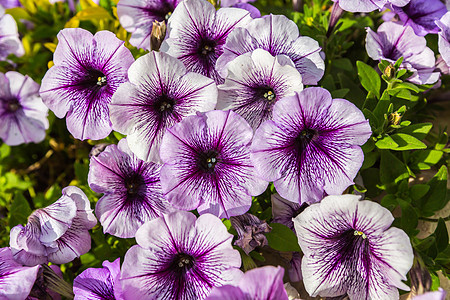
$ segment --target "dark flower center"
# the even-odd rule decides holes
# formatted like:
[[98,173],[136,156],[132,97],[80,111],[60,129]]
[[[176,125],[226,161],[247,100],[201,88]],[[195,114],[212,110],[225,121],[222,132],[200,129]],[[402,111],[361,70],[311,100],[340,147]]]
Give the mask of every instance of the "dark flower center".
[[204,39],[202,39],[200,43],[199,50],[198,50],[200,55],[205,57],[209,56],[215,52],[215,48],[217,45],[216,41],[212,40]]
[[21,106],[18,100],[14,98],[15,99],[9,99],[11,100],[7,101],[6,108],[7,111],[12,112],[12,113],[17,111]]
[[95,69],[92,69],[88,71],[88,74],[86,80],[86,84],[90,86],[90,87],[99,88],[107,85],[107,78],[105,74],[100,71]]
[[174,108],[174,106],[176,103],[174,99],[170,97],[165,94],[162,94],[156,99],[153,105],[154,109],[158,112],[164,113],[168,113],[169,114],[173,112]]
[[276,99],[276,95],[274,91],[271,87],[267,86],[263,86],[261,87],[257,87],[256,90],[256,97],[259,99],[264,99],[268,101],[269,102],[271,102]]
[[139,191],[141,187],[142,187],[144,183],[142,178],[141,176],[137,174],[134,174],[125,179],[125,186],[127,190],[127,194],[131,196],[136,195]]
[[317,131],[313,129],[305,128],[300,133],[294,141],[294,146],[300,155],[306,148],[313,139],[316,134],[317,136]]
[[218,157],[218,152],[214,150],[210,150],[200,154],[198,158],[198,165],[201,170],[209,173],[214,171],[215,166],[219,160]]
[[193,267],[195,263],[195,259],[191,255],[184,253],[177,253],[174,258],[172,265],[172,270],[179,271],[183,273],[187,272],[188,271]]

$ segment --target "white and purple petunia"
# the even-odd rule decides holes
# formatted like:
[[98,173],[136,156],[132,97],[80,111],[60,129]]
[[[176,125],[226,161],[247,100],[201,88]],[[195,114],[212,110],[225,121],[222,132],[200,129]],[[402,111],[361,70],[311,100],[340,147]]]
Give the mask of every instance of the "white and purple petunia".
[[190,210],[197,209],[199,214],[210,213],[222,218],[243,214],[248,211],[251,205],[252,196],[260,195],[266,188],[269,183],[258,178],[254,167],[250,159],[250,145],[253,135],[252,129],[244,119],[232,111],[220,111],[216,110],[188,117],[168,130],[164,136],[161,146],[161,157],[164,163],[161,172],[161,183],[164,195],[172,205],[181,210]]
[[385,60],[394,63],[401,57],[404,57],[401,68],[410,70],[413,74],[408,80],[417,84],[431,84],[436,82],[439,78],[440,73],[435,71],[435,57],[433,51],[426,46],[426,39],[416,35],[411,27],[392,22],[385,22],[379,26],[377,33],[367,27],[366,48],[369,57],[375,60]]
[[134,237],[137,229],[147,221],[158,217],[165,213],[173,211],[169,203],[163,197],[160,181],[160,175],[161,165],[150,162],[146,162],[136,157],[129,149],[125,138],[119,141],[118,146],[113,144],[106,147],[106,149],[98,155],[91,157],[88,178],[89,185],[93,191],[104,194],[98,201],[95,208],[96,215],[103,227],[104,232],[123,238],[129,238]]
[[449,67],[450,65],[450,12],[447,12],[441,19],[436,21],[437,26],[441,29],[438,35],[438,48],[442,58]]
[[0,299],[17,300],[25,299],[29,294],[35,282],[40,266],[26,267],[19,263],[14,259],[10,248],[6,247],[4,248],[0,248]]
[[222,8],[217,11],[212,4],[205,0],[185,0],[177,6],[168,22],[168,36],[161,46],[161,50],[181,60],[189,71],[200,73],[215,80],[219,84],[224,82],[223,78],[219,75],[215,69],[215,65],[218,58],[223,52],[223,46],[228,36],[233,29],[242,26],[246,26],[251,19],[249,11],[237,8]]
[[303,90],[302,78],[300,74],[293,65],[292,61],[283,55],[274,57],[267,51],[260,49],[252,51],[239,56],[226,65],[227,73],[224,84],[218,86],[219,92],[217,108],[225,110],[230,109],[241,115],[252,127],[255,130],[265,121],[272,118],[272,112],[274,104],[280,99],[284,97],[293,95],[295,91],[299,91]]
[[152,30],[154,21],[160,21],[168,20],[175,8],[181,0],[120,0],[117,5],[117,15],[122,26],[129,32],[131,32],[130,44],[138,48],[142,48],[146,50],[150,50],[150,37]]
[[231,244],[233,235],[229,234],[220,219],[210,214],[201,215],[198,219],[192,213],[179,211],[158,218],[145,223],[136,233],[137,244],[127,251],[122,267],[121,278],[125,299],[204,300],[213,287],[236,282],[240,279],[242,273],[239,268],[242,262],[238,251],[233,249]]
[[112,130],[109,115],[108,105],[111,101],[112,96],[120,85],[127,80],[127,72],[129,67],[134,61],[132,54],[112,32],[106,31],[99,31],[93,36],[89,31],[79,28],[65,28],[58,33],[58,43],[53,58],[54,66],[49,69],[43,79],[40,94],[45,104],[54,112],[57,117],[62,118],[66,115],[67,128],[74,137],[81,140],[89,139],[98,140],[107,137]]
[[161,140],[167,128],[181,121],[184,117],[200,112],[212,110],[217,104],[217,87],[213,80],[197,73],[187,71],[184,65],[177,59],[165,53],[153,51],[139,58],[133,63],[128,72],[129,82],[122,84],[114,95],[109,108],[112,125],[114,130],[127,135],[128,146],[137,157],[146,161],[161,162],[159,153]]
[[226,66],[238,56],[259,48],[266,50],[273,56],[282,55],[286,56],[291,59],[296,69],[300,72],[302,79],[302,83],[306,85],[315,85],[323,77],[325,66],[324,61],[321,55],[321,49],[317,41],[309,37],[299,35],[299,30],[297,25],[286,17],[282,15],[274,15],[270,14],[261,18],[255,19],[243,28],[235,28],[229,35],[223,48],[223,53],[217,61],[216,68],[221,76],[225,78],[227,74],[227,70]]
[[398,288],[409,291],[409,287],[402,282],[413,263],[413,252],[409,238],[405,232],[398,228],[390,227],[394,219],[390,211],[373,201],[359,201],[359,196],[346,194],[338,196],[329,196],[323,199],[320,203],[312,205],[294,219],[294,223],[298,238],[299,244],[304,254],[302,261],[302,268],[303,280],[306,290],[311,296],[334,297],[347,294],[350,299],[399,299]]
[[382,10],[386,5],[391,4],[395,5],[399,7],[403,7],[411,1],[409,0],[333,0],[334,2],[338,2],[340,7],[346,11],[353,12],[370,12],[376,10]]
[[54,203],[44,208],[35,210],[29,217],[26,226],[18,225],[12,228],[10,234],[10,246],[15,260],[25,265],[30,266],[51,262],[58,264],[67,263],[89,251],[91,246],[91,238],[88,230],[97,225],[97,220],[93,214],[90,206],[90,202],[82,190],[74,186],[68,186],[62,190],[63,195]]
[[234,285],[226,285],[219,287],[214,287],[207,299],[208,300],[224,300],[222,299],[231,300],[289,300],[288,296],[283,284],[284,269],[280,266],[276,267],[272,266],[264,266],[266,267],[257,268],[247,271],[242,277],[238,284]]
[[370,125],[360,110],[350,102],[344,99],[332,99],[331,94],[323,88],[311,87],[293,96],[283,98],[274,105],[273,120],[267,121],[260,126],[255,133],[251,147],[252,159],[260,177],[268,181],[273,181],[276,189],[281,197],[298,204],[319,202],[325,194],[340,194],[352,183],[363,162],[364,157],[360,145],[364,144],[371,135]]
[[439,29],[437,25],[435,24],[435,20],[439,20],[447,11],[446,5],[439,0],[411,0],[407,5],[400,7],[393,5],[389,7],[397,14],[405,26],[411,26],[417,36],[424,36],[430,33],[438,33]]
[[101,300],[105,299],[124,300],[122,289],[119,279],[120,277],[120,258],[117,258],[114,262],[104,261],[102,265],[104,268],[89,268],[84,271],[74,279],[73,286],[74,300],[91,300],[96,299]]
[[4,74],[0,72],[0,120],[0,138],[7,144],[12,146],[32,142],[37,143],[43,141],[46,135],[46,129],[50,126],[47,119],[48,109],[39,96],[39,85],[30,78],[14,71],[11,71]]
[[0,61],[5,60],[9,54],[13,54],[19,57],[24,54],[24,50],[22,42],[20,41],[16,22],[12,16],[8,14],[5,14],[5,10],[0,4]]

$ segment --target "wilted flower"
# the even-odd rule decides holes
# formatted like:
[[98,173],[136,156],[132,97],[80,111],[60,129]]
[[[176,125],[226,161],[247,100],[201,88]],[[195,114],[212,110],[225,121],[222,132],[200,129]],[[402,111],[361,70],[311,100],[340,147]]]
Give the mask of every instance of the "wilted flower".
[[40,266],[29,267],[25,267],[14,260],[10,248],[6,247],[4,248],[0,248],[0,299],[9,299],[16,300],[25,299],[31,291],[37,276]]
[[437,26],[442,30],[439,33],[438,43],[439,51],[443,60],[446,62],[447,66],[450,66],[450,12],[447,12],[441,19],[436,21]]
[[415,34],[413,29],[409,26],[405,26],[392,22],[384,22],[378,29],[376,33],[367,27],[366,48],[369,57],[375,60],[385,60],[394,63],[401,57],[404,58],[400,68],[411,70],[414,74],[408,80],[417,84],[428,84],[435,83],[439,78],[439,72],[435,72],[435,59],[433,51],[426,46],[426,41],[424,37],[420,37]]
[[274,105],[273,120],[267,121],[260,126],[255,133],[251,148],[253,161],[260,177],[268,181],[273,181],[277,192],[287,200],[300,204],[317,202],[321,200],[324,194],[340,194],[352,183],[363,162],[364,157],[360,145],[364,144],[371,135],[370,125],[362,113],[355,105],[344,99],[332,99],[330,93],[322,88],[310,87],[293,96],[283,98]]
[[264,234],[271,231],[271,227],[264,221],[261,220],[257,217],[249,213],[245,213],[245,214],[237,216],[230,217],[231,225],[236,229],[239,238],[236,240],[234,244],[240,247],[247,255],[257,247],[262,247],[268,245],[268,241]]
[[127,135],[128,145],[133,153],[142,160],[160,162],[160,157],[159,153],[161,140],[167,128],[182,120],[186,116],[194,114],[198,111],[208,111],[214,109],[217,101],[217,88],[214,81],[202,75],[187,71],[183,64],[177,59],[165,53],[152,51],[152,52],[137,59],[135,63],[130,67],[128,74],[130,81],[121,85],[113,97],[110,107],[110,115],[114,130]]
[[122,26],[129,32],[131,32],[130,44],[138,48],[142,48],[146,50],[151,50],[150,39],[154,22],[154,21],[163,22],[168,20],[175,8],[181,0],[120,0],[117,5],[117,15]]
[[317,41],[309,37],[299,36],[299,30],[297,25],[286,17],[282,15],[270,15],[255,19],[243,28],[235,28],[229,35],[223,48],[223,53],[217,61],[216,68],[221,76],[225,78],[227,74],[226,65],[238,56],[259,48],[266,50],[273,56],[284,55],[290,58],[301,75],[303,84],[308,85],[316,84],[323,77],[325,65],[320,53],[321,49]]
[[256,300],[288,300],[288,296],[283,284],[283,278],[284,270],[281,266],[276,267],[272,266],[267,266],[250,270],[245,273],[237,285],[226,285],[219,287],[215,287],[207,298],[207,300],[224,300],[222,299],[233,300],[249,299]]
[[120,273],[120,258],[117,258],[114,262],[104,261],[103,264],[103,268],[89,268],[84,271],[74,279],[73,287],[73,291],[75,295],[74,300],[108,299],[124,300],[121,285],[119,281]]
[[222,48],[229,34],[235,27],[246,26],[251,19],[249,11],[243,9],[233,8],[221,8],[217,12],[212,4],[205,0],[185,0],[178,5],[168,22],[168,36],[162,45],[161,50],[181,60],[189,71],[200,73],[213,79],[218,83],[223,83],[223,78],[221,78],[215,69],[216,60],[223,52]]
[[63,189],[63,196],[54,203],[44,208],[35,210],[28,218],[28,222],[26,226],[18,225],[12,228],[10,234],[10,245],[14,258],[17,261],[25,265],[30,266],[51,262],[58,264],[67,263],[89,251],[91,246],[91,239],[88,230],[95,226],[97,221],[90,208],[90,203],[83,191],[75,186],[70,186]]
[[232,238],[220,219],[210,214],[201,215],[198,219],[191,213],[179,211],[150,221],[139,228],[136,234],[136,240],[138,244],[129,249],[125,256],[122,267],[121,278],[124,294],[127,299],[204,300],[213,287],[232,283],[239,280],[242,273],[239,269],[242,262],[238,251],[233,249],[231,244]]
[[288,227],[295,232],[293,221],[293,219],[299,214],[306,208],[307,204],[300,205],[291,201],[287,200],[282,197],[277,193],[271,195],[272,209],[273,222],[282,224]]
[[411,0],[408,4],[402,7],[391,5],[392,11],[396,13],[405,26],[411,26],[417,36],[424,36],[429,33],[436,33],[440,30],[435,23],[435,20],[439,20],[447,11],[446,6],[439,0]]
[[5,13],[4,9],[0,4],[0,61],[5,60],[9,54],[13,54],[19,57],[24,54],[24,49],[22,43],[19,38],[17,27],[17,25],[14,19],[11,15]]
[[161,165],[150,162],[145,162],[136,157],[128,148],[126,139],[122,139],[118,146],[114,145],[110,145],[101,153],[95,157],[91,157],[88,178],[89,185],[93,191],[104,194],[97,203],[95,209],[96,215],[103,227],[104,232],[123,238],[127,238],[134,237],[138,228],[147,221],[158,217],[164,213],[172,211],[168,202],[163,198],[160,181],[160,173]]
[[411,1],[409,0],[333,0],[334,2],[338,2],[340,7],[346,11],[353,12],[370,12],[378,9],[379,10],[383,9],[384,6],[388,4],[392,4],[402,8],[404,6]]
[[168,130],[164,136],[161,146],[161,157],[164,163],[161,172],[161,185],[166,198],[174,206],[183,210],[191,210],[196,209],[200,214],[211,213],[222,218],[243,214],[250,208],[252,197],[261,194],[266,188],[268,183],[257,178],[256,171],[250,159],[250,145],[253,134],[252,129],[244,119],[232,111],[211,111],[206,113],[188,117]]
[[255,131],[265,120],[272,119],[272,112],[274,104],[283,97],[293,95],[295,91],[301,91],[303,87],[301,75],[295,68],[290,60],[281,55],[275,57],[265,50],[257,49],[252,52],[246,53],[237,57],[226,66],[227,70],[227,74],[224,84],[218,86],[219,92],[217,108],[225,110],[230,109],[241,115],[252,127]]
[[113,33],[108,31],[100,31],[93,36],[89,31],[79,28],[67,28],[60,31],[57,36],[59,41],[55,51],[53,60],[54,66],[49,69],[43,78],[40,93],[45,104],[54,112],[57,117],[62,118],[67,114],[66,122],[69,132],[76,138],[81,140],[90,139],[98,140],[106,137],[112,131],[108,107],[112,97],[119,85],[127,80],[127,71],[134,59],[131,53]]
[[12,146],[27,143],[33,142],[37,143],[43,141],[45,137],[45,132],[49,125],[47,118],[48,109],[44,104],[39,96],[39,85],[29,77],[13,71],[4,74],[0,72],[0,115],[2,119],[0,126],[0,138],[7,144]]
[[397,228],[389,228],[394,219],[390,211],[373,201],[359,201],[359,196],[346,194],[338,196],[329,196],[323,199],[320,203],[312,205],[294,219],[294,223],[299,243],[304,255],[302,261],[302,271],[305,287],[310,296],[335,297],[347,293],[350,299],[399,299],[398,289],[410,290],[401,280],[406,280],[406,274],[413,264],[413,253],[409,238],[405,232]]

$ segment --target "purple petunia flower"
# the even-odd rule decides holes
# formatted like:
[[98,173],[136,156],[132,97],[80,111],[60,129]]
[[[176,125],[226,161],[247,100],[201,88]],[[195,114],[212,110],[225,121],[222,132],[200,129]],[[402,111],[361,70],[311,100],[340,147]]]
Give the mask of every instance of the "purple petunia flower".
[[[250,12],[250,17],[254,19],[254,18],[258,18],[261,17],[261,12],[254,6],[248,3],[236,3],[231,7],[244,9]],[[222,1],[221,2],[222,4]]]
[[320,203],[312,205],[294,219],[299,244],[304,254],[302,261],[303,280],[306,290],[311,296],[332,297],[348,294],[351,299],[399,299],[398,289],[410,290],[401,280],[406,280],[406,274],[413,264],[413,253],[409,238],[404,231],[397,228],[389,228],[394,219],[390,211],[375,202],[369,201],[359,201],[359,196],[346,194],[338,196],[329,196],[323,199]]
[[181,0],[120,0],[117,6],[117,12],[121,25],[129,32],[131,32],[130,44],[138,48],[142,48],[146,50],[150,50],[150,37],[152,30],[154,20],[161,22],[161,21],[168,20],[175,8]]
[[210,214],[201,215],[198,219],[191,213],[179,211],[151,220],[138,229],[136,236],[137,245],[130,248],[126,254],[122,267],[121,278],[123,291],[126,299],[204,300],[213,287],[232,283],[239,280],[242,274],[239,268],[241,264],[241,259],[238,251],[233,249],[231,244],[232,238],[220,219]]
[[435,72],[435,59],[433,51],[426,46],[426,41],[424,37],[420,37],[415,34],[413,29],[409,26],[405,26],[392,22],[384,22],[378,29],[376,33],[367,27],[366,48],[369,57],[375,60],[386,60],[394,64],[400,57],[404,57],[401,68],[408,69],[414,73],[408,80],[417,84],[428,84],[435,83],[439,78],[439,72]]
[[45,139],[46,131],[49,125],[47,118],[48,109],[44,104],[38,94],[39,89],[39,85],[29,77],[13,71],[4,74],[0,72],[0,117],[2,120],[0,124],[0,138],[7,144],[12,146],[32,142],[38,143]]
[[18,7],[22,6],[19,0],[0,0],[0,6],[4,6],[2,7],[6,9],[17,7]]
[[34,284],[40,267],[39,266],[29,267],[25,267],[14,260],[10,248],[6,247],[4,248],[0,248],[0,299],[21,300],[26,298],[30,292]]
[[344,99],[333,99],[328,91],[322,88],[311,87],[306,89],[292,97],[286,97],[275,104],[273,114],[273,119],[263,123],[255,133],[251,148],[253,161],[257,170],[257,174],[267,181],[274,181],[274,185],[278,193],[288,200],[299,204],[319,202],[325,194],[340,194],[351,184],[362,164],[364,158],[360,145],[364,144],[371,135],[370,125],[362,113],[355,105]]
[[5,14],[5,10],[0,4],[0,61],[5,60],[9,54],[13,54],[19,57],[24,54],[24,49],[22,43],[19,38],[18,32],[17,25],[14,19],[11,15]]
[[217,61],[216,68],[221,76],[225,78],[227,74],[226,65],[240,55],[254,50],[260,48],[266,50],[273,56],[284,55],[290,58],[302,77],[303,84],[308,85],[316,84],[323,77],[325,65],[320,53],[321,49],[317,41],[309,37],[299,36],[298,26],[286,17],[282,15],[272,15],[272,14],[251,21],[245,28],[237,28],[230,33],[223,48],[223,53]]
[[270,232],[272,228],[267,224],[265,220],[261,220],[257,217],[249,213],[245,213],[245,214],[237,216],[230,217],[231,224],[235,229],[237,233],[239,238],[235,241],[234,245],[239,246],[247,255],[257,247],[262,247],[268,245],[268,240],[264,234]]
[[73,288],[74,296],[75,294],[74,300],[111,299],[120,300],[124,300],[121,285],[119,280],[120,274],[120,258],[117,258],[114,262],[104,261],[103,264],[103,268],[89,268],[84,271],[74,279]]
[[440,52],[442,58],[449,67],[450,65],[450,12],[447,12],[441,19],[436,21],[437,26],[441,29],[438,36],[438,40],[439,54]]
[[443,3],[439,0],[411,0],[407,5],[400,7],[393,5],[390,7],[392,11],[396,13],[405,26],[411,26],[417,36],[424,36],[430,33],[436,33],[440,30],[435,23],[435,20],[439,20],[447,11],[447,9]]
[[233,8],[221,8],[217,12],[212,4],[205,0],[183,0],[177,7],[168,21],[168,36],[161,46],[161,50],[181,60],[189,71],[200,73],[213,79],[219,84],[224,81],[215,69],[216,60],[223,52],[222,48],[230,32],[237,27],[246,26],[251,19],[249,11],[243,9]]
[[114,145],[110,145],[101,153],[97,156],[91,157],[88,178],[89,185],[94,192],[104,193],[97,203],[95,210],[97,216],[104,229],[104,232],[123,238],[127,238],[134,237],[138,228],[147,221],[158,217],[173,210],[168,202],[163,198],[160,181],[160,173],[161,165],[149,162],[145,162],[136,157],[129,149],[127,145],[126,139],[122,139],[118,146]]
[[258,179],[256,171],[250,160],[250,145],[253,134],[252,129],[244,119],[232,111],[211,111],[206,113],[188,117],[168,130],[164,136],[161,146],[161,157],[164,163],[161,172],[161,185],[166,198],[174,206],[183,210],[190,210],[197,209],[200,214],[211,213],[221,218],[244,214],[250,208],[252,196],[260,195],[266,189],[268,182]]
[[217,108],[225,110],[230,109],[241,115],[252,127],[255,131],[265,120],[272,119],[272,112],[274,104],[283,97],[293,95],[295,91],[299,91],[303,90],[302,79],[300,73],[296,70],[291,61],[282,55],[274,57],[267,51],[261,49],[257,49],[252,52],[246,53],[237,57],[226,66],[227,70],[227,74],[224,84],[218,86],[219,92]]
[[69,132],[76,138],[81,140],[90,139],[98,140],[106,137],[112,131],[108,107],[112,97],[119,85],[127,80],[127,70],[134,60],[132,54],[112,32],[106,31],[97,32],[93,37],[89,31],[79,28],[67,28],[60,31],[57,36],[59,41],[53,57],[54,66],[49,69],[43,78],[40,93],[45,104],[54,112],[57,117],[62,118],[67,114],[66,122]]
[[294,225],[292,219],[294,218],[304,210],[306,204],[301,206],[297,203],[287,200],[282,197],[277,193],[271,195],[272,209],[273,222],[282,224],[288,227],[295,232]]
[[378,9],[379,10],[383,9],[387,4],[391,4],[395,5],[399,7],[403,7],[411,1],[409,0],[333,0],[334,2],[338,2],[340,7],[346,11],[353,12],[370,12]]
[[207,300],[222,300],[224,299],[231,300],[289,300],[288,296],[283,284],[283,278],[284,270],[281,266],[276,267],[272,266],[266,266],[264,267],[258,268],[247,271],[236,286],[231,285],[227,285],[219,287],[215,287],[207,298]]
[[30,266],[51,262],[58,264],[67,263],[89,251],[91,246],[91,239],[88,230],[95,226],[97,221],[90,208],[90,203],[83,191],[75,186],[70,186],[63,189],[63,196],[54,203],[47,207],[35,210],[28,218],[28,222],[26,226],[18,225],[12,228],[10,234],[10,245],[14,258],[19,262],[25,265]]
[[132,152],[141,159],[148,161],[161,162],[159,153],[161,140],[166,129],[180,121],[186,116],[194,114],[198,111],[208,111],[214,109],[217,101],[217,88],[214,81],[202,75],[187,71],[183,64],[178,60],[165,53],[152,52],[137,59],[135,63],[130,67],[128,75],[130,81],[121,85],[114,96],[110,105],[110,115],[114,130],[127,135],[127,142]]
[[412,300],[445,300],[447,292],[443,289],[440,287],[439,286],[438,291],[430,291],[426,292],[423,294],[412,297]]

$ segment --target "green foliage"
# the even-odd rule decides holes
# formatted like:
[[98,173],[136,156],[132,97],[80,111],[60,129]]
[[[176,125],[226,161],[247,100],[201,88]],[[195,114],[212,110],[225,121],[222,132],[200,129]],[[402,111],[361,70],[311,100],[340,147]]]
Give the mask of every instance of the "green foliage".
[[281,251],[296,251],[301,252],[300,248],[298,244],[297,237],[291,229],[284,225],[277,223],[270,223],[269,225],[272,229],[270,232],[265,234],[268,241],[270,247],[276,250]]

